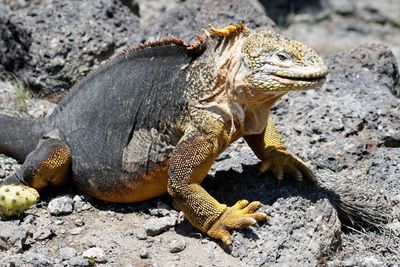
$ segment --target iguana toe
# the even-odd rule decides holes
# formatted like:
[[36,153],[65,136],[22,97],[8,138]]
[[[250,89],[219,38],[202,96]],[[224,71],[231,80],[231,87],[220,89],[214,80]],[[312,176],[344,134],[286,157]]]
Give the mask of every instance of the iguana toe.
[[256,211],[263,205],[259,201],[255,201],[250,203],[246,200],[240,200],[233,206],[228,208],[217,221],[213,224],[208,233],[211,237],[222,240],[225,245],[229,245],[232,243],[233,239],[229,231],[236,229],[243,229],[255,224],[259,221],[266,221],[268,217],[265,213]]
[[4,185],[0,187],[0,215],[3,217],[9,217],[17,215],[22,213],[34,204],[36,203],[39,198],[38,192],[33,188],[22,185]]
[[260,166],[259,170],[259,174],[265,173],[269,171],[273,173],[279,181],[283,180],[284,174],[287,173],[293,178],[298,181],[302,181],[305,179],[312,181],[315,181],[315,177],[313,173],[309,167],[302,160],[295,156],[285,151],[276,150],[269,152],[268,159],[263,161]]

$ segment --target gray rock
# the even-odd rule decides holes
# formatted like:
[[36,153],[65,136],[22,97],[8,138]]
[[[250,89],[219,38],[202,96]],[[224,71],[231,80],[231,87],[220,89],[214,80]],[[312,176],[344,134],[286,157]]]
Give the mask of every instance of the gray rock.
[[12,11],[17,10],[19,9],[28,7],[32,5],[36,5],[53,2],[55,0],[4,0]]
[[265,7],[267,15],[280,25],[285,25],[290,21],[290,17],[294,14],[304,14],[308,17],[310,13],[311,14],[317,15],[321,10],[324,1],[318,0],[299,1],[293,0],[281,0],[277,1],[263,0],[258,1]]
[[139,240],[145,240],[147,239],[147,235],[145,231],[141,229],[139,229],[136,234],[136,238]]
[[335,13],[346,15],[354,13],[356,10],[355,11],[356,6],[354,2],[353,1],[343,0],[327,0],[328,4],[333,10]]
[[54,259],[51,258],[42,254],[29,251],[28,251],[23,254],[24,261],[25,260],[28,265],[39,266],[53,266],[55,262],[54,263]]
[[[118,1],[94,0],[85,0],[83,1],[55,1],[51,3],[35,6],[31,6],[13,12],[6,23],[5,32],[11,32],[4,39],[8,41],[2,46],[15,52],[17,57],[11,55],[9,59],[0,57],[0,62],[10,71],[17,71],[33,90],[42,90],[48,93],[59,92],[69,88],[102,61],[110,56],[120,47],[133,43],[141,42],[142,36],[137,17]],[[16,62],[12,63],[11,58],[15,58]]]
[[0,19],[3,18],[5,18],[10,11],[8,7],[5,2],[5,0],[0,0]]
[[6,176],[6,172],[4,170],[0,169],[0,178],[5,178]]
[[54,235],[54,231],[48,226],[44,226],[46,227],[41,227],[33,232],[33,234],[32,238],[36,240],[37,241],[43,241],[41,240],[51,239]]
[[78,227],[80,227],[84,225],[85,224],[83,220],[82,219],[78,219],[74,221],[74,224]]
[[4,222],[0,221],[0,233],[1,247],[14,252],[22,252],[23,250],[23,246],[24,246],[29,234],[29,232],[23,228],[17,225],[12,222]]
[[184,240],[180,239],[173,239],[169,245],[169,251],[172,253],[177,253],[182,251],[186,248],[186,244]]
[[7,250],[8,249],[8,245],[7,244],[4,240],[0,239],[0,251],[3,250]]
[[77,255],[77,251],[73,248],[71,247],[63,247],[59,249],[59,253],[63,260],[69,260],[76,256]]
[[85,258],[90,259],[94,259],[95,261],[96,262],[101,263],[105,263],[107,262],[107,258],[106,254],[102,248],[96,247],[92,247],[82,253],[82,256]]
[[400,19],[398,15],[398,11],[400,7],[400,3],[397,1],[382,1],[379,3],[366,0],[352,0],[356,6],[356,11],[355,16],[359,17],[367,22],[384,23],[389,23],[400,27]]
[[48,209],[50,214],[56,216],[64,215],[72,213],[73,209],[73,204],[74,202],[72,198],[68,196],[60,196],[62,197],[57,197],[51,200],[48,205]]
[[142,226],[145,231],[147,235],[152,236],[157,235],[163,232],[176,225],[176,217],[166,216],[168,217],[156,218],[151,218],[146,221]]
[[157,21],[159,17],[170,10],[178,5],[178,4],[183,1],[179,0],[165,0],[161,1],[157,0],[122,0],[122,2],[130,2],[129,6],[133,13],[138,14],[140,18],[141,25],[145,28]]
[[91,265],[88,260],[89,259],[82,257],[84,256],[76,256],[74,257],[69,260],[68,259],[68,264],[71,266],[80,266],[78,267],[85,266],[91,266]]
[[150,256],[150,252],[149,248],[145,247],[141,247],[143,248],[140,248],[139,253],[139,257],[142,259],[148,259]]
[[178,215],[176,210],[173,209],[168,205],[160,201],[158,201],[157,204],[157,208],[153,208],[149,209],[149,211],[150,215],[160,217],[172,216],[176,217]]
[[203,1],[189,0],[163,14],[155,24],[146,28],[146,37],[149,39],[156,39],[160,37],[173,36],[181,38],[187,42],[197,41],[194,35],[195,32],[201,32],[202,28],[208,29],[209,24],[218,27],[224,27],[231,24],[236,24],[242,21],[250,28],[259,29],[264,29],[277,30],[274,23],[266,16],[263,9],[257,1],[253,0],[233,0],[235,1],[227,0],[218,1],[208,0]]
[[29,49],[31,41],[31,37],[29,33],[22,26],[12,22],[8,18],[0,17],[0,70],[8,70],[6,71],[19,70],[24,66],[25,62],[29,60]]

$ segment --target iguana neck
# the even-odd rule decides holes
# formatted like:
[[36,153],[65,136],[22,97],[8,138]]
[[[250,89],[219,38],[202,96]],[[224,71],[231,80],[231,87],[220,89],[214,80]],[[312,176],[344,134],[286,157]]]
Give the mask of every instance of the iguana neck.
[[[275,103],[284,93],[270,93],[257,90],[251,85],[246,76],[248,72],[241,70],[244,69],[241,50],[244,37],[239,35],[234,38],[228,39],[223,39],[218,42],[213,44],[208,49],[213,49],[212,57],[205,55],[207,64],[214,66],[212,75],[213,81],[212,86],[202,91],[206,93],[194,104],[198,108],[210,110],[219,114],[231,127],[230,134],[234,137],[261,133],[265,128],[268,116],[271,108]],[[201,79],[205,80],[208,78],[203,76]]]

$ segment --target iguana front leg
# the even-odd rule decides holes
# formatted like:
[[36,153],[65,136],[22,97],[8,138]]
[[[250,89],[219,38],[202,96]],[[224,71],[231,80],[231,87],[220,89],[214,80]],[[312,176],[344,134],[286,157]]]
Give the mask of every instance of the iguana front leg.
[[213,238],[220,239],[227,245],[232,244],[232,238],[228,230],[245,228],[267,218],[265,214],[260,212],[256,212],[262,205],[258,202],[254,202],[250,203],[246,200],[241,200],[231,207],[220,203],[203,189],[200,184],[206,175],[214,160],[221,149],[224,137],[218,134],[206,134],[199,132],[188,131],[183,137],[173,152],[170,159],[168,191],[177,203],[180,208],[184,211],[186,218],[190,221],[193,226],[206,233]]
[[244,136],[246,141],[255,153],[262,161],[260,168],[260,172],[263,173],[270,171],[276,176],[278,180],[282,180],[285,172],[300,182],[305,178],[314,181],[315,179],[314,175],[310,169],[301,159],[287,152],[285,147],[281,140],[280,135],[271,117],[269,116],[266,128],[263,133],[255,135]]

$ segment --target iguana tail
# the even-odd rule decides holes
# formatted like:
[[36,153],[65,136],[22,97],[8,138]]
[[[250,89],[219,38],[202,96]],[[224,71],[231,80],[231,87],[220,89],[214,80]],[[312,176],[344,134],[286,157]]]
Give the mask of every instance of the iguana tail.
[[0,115],[0,153],[8,155],[13,157],[20,161],[24,161],[24,160],[29,153],[35,149],[39,141],[43,134],[46,130],[45,124],[45,120],[42,118],[38,119],[28,118],[23,118],[13,117],[5,115]]

